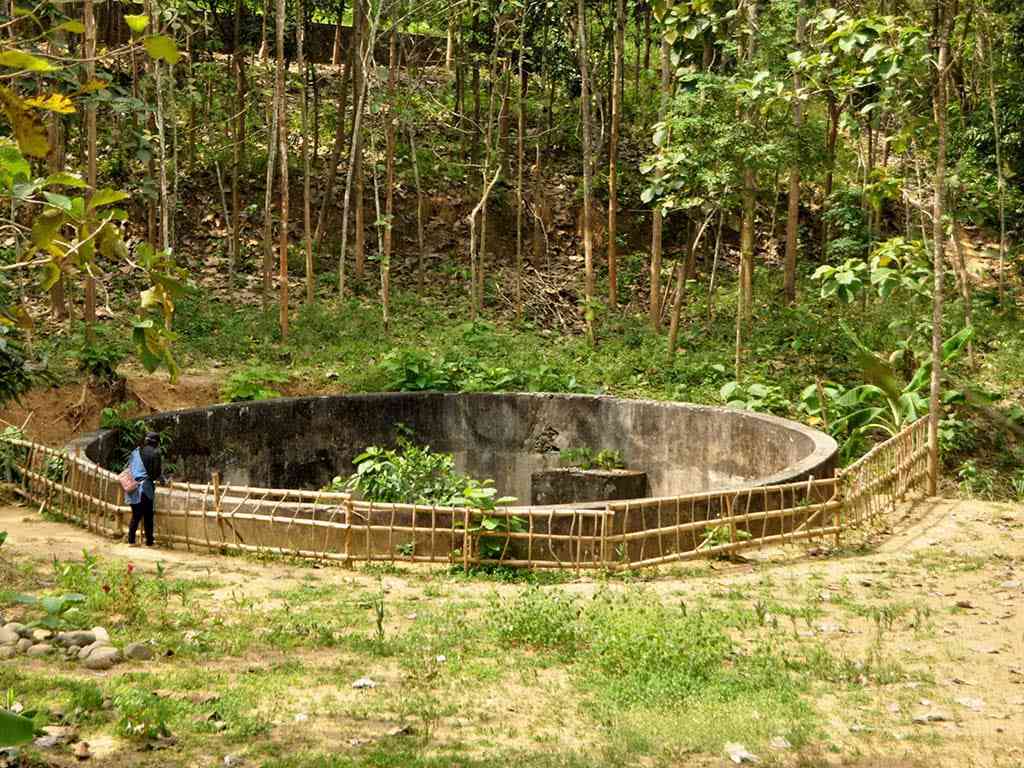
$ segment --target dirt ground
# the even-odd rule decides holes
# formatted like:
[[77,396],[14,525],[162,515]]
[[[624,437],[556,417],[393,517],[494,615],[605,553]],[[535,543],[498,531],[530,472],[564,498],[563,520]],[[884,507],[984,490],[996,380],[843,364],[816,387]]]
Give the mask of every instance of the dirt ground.
[[[662,569],[645,586],[667,597],[689,600],[748,592],[768,581],[780,602],[818,590],[825,613],[798,631],[821,639],[837,656],[860,657],[875,640],[879,628],[870,618],[833,608],[830,598],[841,593],[847,601],[865,605],[897,602],[927,618],[928,631],[909,627],[905,619],[894,623],[885,634],[885,649],[907,668],[928,674],[936,683],[925,695],[916,692],[917,683],[865,687],[853,706],[847,695],[822,695],[813,703],[826,722],[827,745],[793,757],[792,765],[899,766],[966,766],[1008,768],[1024,767],[1024,506],[938,499],[908,507],[883,540],[865,554],[815,557],[802,550],[756,552],[744,564],[708,563],[685,569]],[[106,557],[130,560],[143,570],[154,570],[159,560],[172,576],[197,578],[213,576],[220,585],[216,593],[269,601],[271,593],[302,584],[310,569],[277,561],[264,562],[175,549],[134,549],[68,525],[44,521],[30,507],[0,506],[0,529],[11,533],[5,549],[17,559],[78,558],[84,549]],[[381,576],[327,565],[318,571],[318,582],[373,589]],[[383,578],[383,587],[396,597],[425,599],[418,566]],[[446,587],[447,599],[473,599],[491,591],[510,592],[523,587],[459,580]],[[600,589],[600,583],[587,577],[556,587],[586,595]],[[726,765],[724,757],[697,757],[693,765]],[[250,659],[224,659],[221,664],[251,665]],[[913,720],[929,713],[942,718],[922,724]]]
[[[20,403],[9,403],[0,410],[0,425],[8,424],[24,428],[27,438],[51,446],[63,445],[76,435],[99,428],[101,410],[111,402],[106,392],[76,384],[56,387],[36,387],[23,396]],[[165,375],[130,375],[126,376],[125,391],[122,399],[135,402],[138,406],[134,415],[144,416],[162,411],[179,409],[219,401],[218,383],[214,377],[184,374],[172,385]]]

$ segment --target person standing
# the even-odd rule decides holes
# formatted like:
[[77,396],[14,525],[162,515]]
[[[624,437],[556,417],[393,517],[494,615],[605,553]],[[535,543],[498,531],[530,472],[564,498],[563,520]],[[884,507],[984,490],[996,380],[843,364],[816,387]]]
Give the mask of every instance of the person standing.
[[142,445],[132,451],[129,461],[129,469],[137,485],[134,491],[126,493],[126,502],[131,506],[132,512],[128,534],[128,545],[136,546],[136,534],[141,521],[143,527],[146,546],[154,546],[155,482],[162,480],[162,458],[159,446],[159,434],[154,432],[148,432],[145,436]]

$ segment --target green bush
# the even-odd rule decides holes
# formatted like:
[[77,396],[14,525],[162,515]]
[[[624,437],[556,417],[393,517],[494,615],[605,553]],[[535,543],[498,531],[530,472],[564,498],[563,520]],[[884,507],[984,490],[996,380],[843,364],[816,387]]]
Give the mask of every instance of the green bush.
[[286,383],[291,379],[287,373],[266,365],[256,365],[247,369],[235,372],[230,376],[221,388],[222,399],[227,402],[244,402],[281,397],[280,393],[266,385]]
[[406,437],[398,437],[396,450],[371,445],[355,458],[356,472],[345,481],[336,477],[330,488],[339,490],[343,488],[359,492],[365,500],[380,502],[449,505],[465,488],[467,479],[455,471],[452,454],[434,452],[429,446],[418,446]]

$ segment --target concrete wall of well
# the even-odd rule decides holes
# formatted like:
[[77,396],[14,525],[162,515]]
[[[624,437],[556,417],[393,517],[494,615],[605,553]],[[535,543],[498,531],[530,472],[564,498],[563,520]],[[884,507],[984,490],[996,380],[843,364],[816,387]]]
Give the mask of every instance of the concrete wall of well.
[[[216,406],[159,414],[148,419],[150,426],[172,436],[167,458],[178,466],[175,479],[206,483],[216,470],[224,483],[264,487],[317,488],[353,470],[352,460],[368,445],[393,445],[402,424],[414,431],[415,441],[455,455],[457,468],[480,478],[492,478],[501,492],[528,502],[532,472],[557,467],[559,450],[575,447],[620,450],[628,466],[647,472],[651,497],[832,476],[835,468],[837,446],[829,436],[787,420],[751,412],[689,404],[580,395],[542,394],[493,394],[389,393],[284,399]],[[98,433],[79,442],[92,460],[109,465],[117,444],[108,433]]]

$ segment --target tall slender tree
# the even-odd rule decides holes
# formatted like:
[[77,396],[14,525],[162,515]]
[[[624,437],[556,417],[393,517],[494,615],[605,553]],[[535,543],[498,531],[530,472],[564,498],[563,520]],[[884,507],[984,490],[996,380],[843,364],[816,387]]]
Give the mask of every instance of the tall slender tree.
[[584,311],[588,338],[592,346],[596,344],[595,321],[595,280],[593,262],[593,234],[591,218],[592,212],[592,170],[593,166],[590,80],[587,23],[584,0],[577,0],[577,45],[581,84],[580,104],[581,108],[582,161],[583,169],[583,204],[582,225],[585,271]]
[[[87,185],[84,197],[86,212],[86,225],[85,236],[89,237],[95,225],[95,218],[91,204],[92,196],[96,189],[97,179],[97,109],[95,100],[91,99],[86,104],[86,125],[85,148],[87,171],[86,179]],[[87,83],[95,80],[96,28],[93,0],[83,0],[83,12],[84,76]],[[90,342],[95,341],[96,305],[96,283],[90,267],[85,282],[85,293],[83,318],[86,325],[86,335]]]
[[615,14],[613,44],[613,68],[611,90],[611,120],[609,144],[608,198],[608,241],[607,246],[609,297],[609,307],[616,308],[618,300],[617,237],[618,190],[617,181],[618,152],[623,92],[624,45],[625,23],[625,0],[615,0]]
[[928,450],[929,463],[928,488],[929,495],[936,495],[940,470],[939,449],[939,425],[941,418],[941,399],[944,279],[944,221],[946,186],[948,130],[948,101],[947,84],[949,61],[949,39],[953,20],[949,0],[935,0],[937,62],[933,103],[937,136],[933,199],[933,303],[931,361],[932,365],[930,385]]
[[[652,213],[652,237],[651,244],[650,277],[649,318],[652,328],[660,332],[662,311],[661,280],[663,241],[663,216],[661,206],[656,204]],[[672,68],[671,61],[671,48],[667,38],[663,37],[661,45],[661,93],[658,114],[659,122],[663,122],[667,116],[669,99],[671,91]]]
[[[791,304],[796,301],[796,271],[799,227],[800,219],[799,215],[801,180],[800,162],[798,157],[792,162],[789,172],[789,182],[784,269],[784,295],[787,302]],[[793,122],[795,131],[798,135],[803,125],[802,86],[801,77],[798,68],[794,68],[793,81],[794,94],[793,107]],[[798,4],[796,24],[796,47],[798,51],[804,47],[805,23],[803,0],[799,0]]]
[[397,81],[398,59],[397,26],[399,14],[398,9],[398,0],[392,0],[389,39],[389,57],[387,90],[389,107],[385,114],[386,124],[386,160],[385,221],[381,262],[381,297],[383,324],[386,332],[389,328],[390,316],[390,269],[393,243],[394,217],[395,158],[398,115],[395,109],[397,102]]
[[288,116],[286,104],[287,98],[285,75],[285,28],[286,0],[276,0],[276,69],[274,101],[278,118],[278,154],[280,166],[279,215],[279,242],[278,247],[279,269],[279,323],[282,340],[287,340],[289,329],[289,294],[288,277],[289,215],[288,134]]
[[301,158],[303,169],[303,242],[305,255],[306,293],[307,302],[313,302],[315,295],[315,277],[311,223],[311,176],[308,140],[308,121],[307,72],[305,63],[304,46],[306,19],[305,0],[298,0],[296,26],[296,42],[297,62],[301,80],[300,93]]

